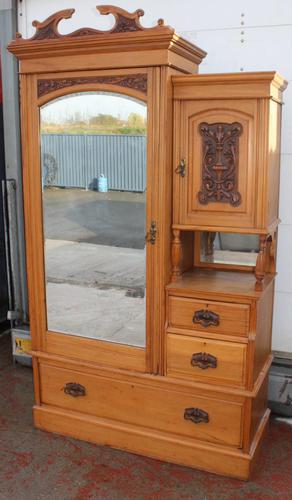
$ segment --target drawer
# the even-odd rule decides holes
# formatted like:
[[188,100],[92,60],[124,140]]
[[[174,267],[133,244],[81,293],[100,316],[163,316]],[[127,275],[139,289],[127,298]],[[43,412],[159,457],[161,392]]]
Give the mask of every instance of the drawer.
[[238,386],[245,386],[245,380],[247,345],[234,342],[217,341],[180,335],[167,334],[167,375],[190,380]]
[[189,298],[174,296],[169,296],[169,300],[168,305],[169,309],[169,326],[194,330],[243,336],[247,336],[249,329],[249,305],[200,300]]
[[242,441],[242,430],[243,400],[235,401],[229,396],[208,397],[208,390],[200,394],[192,390],[188,392],[173,391],[170,384],[165,384],[167,388],[161,388],[161,382],[157,388],[153,379],[150,375],[146,383],[123,381],[41,364],[40,368],[41,402],[47,404],[103,418],[158,430],[201,440],[240,448]]

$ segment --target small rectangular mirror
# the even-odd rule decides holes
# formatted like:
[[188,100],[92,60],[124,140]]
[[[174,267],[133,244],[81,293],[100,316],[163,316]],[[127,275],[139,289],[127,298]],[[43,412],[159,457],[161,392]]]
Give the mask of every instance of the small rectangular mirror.
[[259,248],[259,239],[258,235],[244,234],[213,232],[200,232],[200,263],[217,264],[243,266],[255,266]]

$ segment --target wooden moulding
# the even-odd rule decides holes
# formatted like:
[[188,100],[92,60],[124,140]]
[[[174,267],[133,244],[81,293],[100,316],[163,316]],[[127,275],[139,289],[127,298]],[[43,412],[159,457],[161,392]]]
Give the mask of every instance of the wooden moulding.
[[205,230],[203,231],[218,232],[227,232],[225,233],[235,232],[238,234],[267,234],[267,232],[270,234],[274,233],[277,229],[277,228],[280,223],[280,219],[276,219],[274,223],[263,229],[251,227],[242,227],[234,226],[231,230],[231,227],[227,227],[223,225],[204,225],[204,226],[197,224],[182,224],[176,223],[172,225],[173,229],[178,229],[182,231],[200,231]]
[[[166,286],[167,292],[172,295],[208,300],[217,300],[221,302],[249,303],[253,300],[259,300],[263,291],[272,285],[274,279],[274,275],[270,273],[266,273],[262,283],[263,285],[262,290],[255,290],[255,278],[253,273],[246,273],[238,271],[216,270],[198,268],[185,273],[175,283],[171,283]],[[221,293],[224,289],[224,295]]]
[[65,368],[69,370],[77,370],[83,374],[91,374],[109,379],[127,382],[134,385],[138,384],[142,384],[148,387],[153,387],[158,390],[164,390],[184,392],[188,393],[195,389],[203,394],[207,391],[210,397],[218,398],[233,401],[244,398],[256,398],[264,380],[267,376],[272,362],[273,356],[269,356],[254,382],[251,390],[238,387],[208,384],[204,381],[183,380],[167,376],[154,375],[146,373],[131,371],[99,365],[82,360],[76,360],[67,358],[54,354],[37,351],[32,351],[32,356],[38,361],[37,365],[44,363],[53,367]]
[[187,99],[199,100],[204,98],[213,99],[248,99],[271,98],[282,104],[282,92],[286,89],[288,82],[280,75],[274,71],[268,72],[254,72],[232,73],[194,75],[176,76],[172,78],[174,89],[174,98],[182,100]]

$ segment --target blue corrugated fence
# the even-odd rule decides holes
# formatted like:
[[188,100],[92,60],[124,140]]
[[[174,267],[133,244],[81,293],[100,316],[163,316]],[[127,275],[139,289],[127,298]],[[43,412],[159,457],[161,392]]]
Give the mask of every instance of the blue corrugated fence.
[[97,188],[97,177],[101,174],[108,178],[108,186],[110,190],[121,190],[137,192],[145,192],[146,184],[146,137],[129,135],[96,135],[42,134],[41,140],[43,176],[44,185],[49,185],[62,187]]

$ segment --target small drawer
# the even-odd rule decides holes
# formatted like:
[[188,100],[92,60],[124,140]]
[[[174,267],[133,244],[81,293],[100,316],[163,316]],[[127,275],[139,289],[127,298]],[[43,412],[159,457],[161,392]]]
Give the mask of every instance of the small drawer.
[[155,383],[151,375],[146,383],[140,383],[138,379],[125,381],[54,367],[50,365],[40,364],[41,400],[43,404],[51,405],[113,421],[123,422],[138,427],[142,427],[233,447],[240,448],[242,444],[243,410],[243,399],[238,397],[235,402],[233,397],[225,395],[208,395],[208,390],[200,391],[192,389],[186,392],[173,390],[173,384],[167,384],[167,379],[161,384],[162,377],[155,377]]
[[197,381],[215,383],[224,385],[245,386],[245,381],[246,363],[247,345],[233,342],[216,341],[180,335],[167,334],[167,375],[178,378]]
[[247,336],[249,329],[249,305],[200,300],[189,298],[174,296],[169,296],[169,300],[168,304],[169,310],[169,326],[172,327],[189,329],[193,330],[243,336]]

